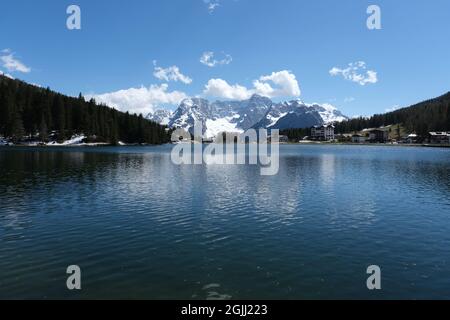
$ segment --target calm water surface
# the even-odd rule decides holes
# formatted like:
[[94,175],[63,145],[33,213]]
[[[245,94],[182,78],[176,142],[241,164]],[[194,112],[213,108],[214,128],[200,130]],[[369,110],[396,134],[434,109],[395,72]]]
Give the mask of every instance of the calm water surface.
[[[170,160],[170,146],[146,147],[44,149],[22,148],[0,148],[0,298],[126,298],[165,299],[232,299],[427,298],[450,298],[450,149],[340,146],[307,146],[281,145],[280,173],[276,176],[262,177],[257,166],[174,166]],[[82,268],[82,290],[74,293],[66,289],[66,267],[74,263]],[[374,263],[382,268],[382,291],[370,293],[366,287],[366,268]]]

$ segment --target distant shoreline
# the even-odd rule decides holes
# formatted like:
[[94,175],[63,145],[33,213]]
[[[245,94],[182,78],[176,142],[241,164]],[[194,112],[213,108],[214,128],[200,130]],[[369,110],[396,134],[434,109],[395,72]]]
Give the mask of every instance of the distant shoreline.
[[[385,143],[387,144],[377,143],[373,144],[369,143],[341,143],[319,142],[312,142],[289,142],[279,143],[279,145],[306,146],[352,146],[381,147],[385,147],[389,148],[394,147],[405,147],[428,148],[450,148],[450,144],[393,144]],[[24,144],[8,145],[0,145],[0,148],[4,149],[11,148],[40,148],[44,149],[61,148],[65,148],[88,147],[90,148],[101,147],[155,147],[165,145],[169,145],[173,143],[159,144],[131,144],[115,145],[107,143],[93,143],[91,144],[83,144],[61,145],[28,145]],[[210,143],[203,143],[204,145],[208,145]]]
[[331,145],[339,146],[337,145],[348,146],[358,146],[387,147],[412,147],[435,148],[450,148],[450,144],[407,144],[377,143],[347,143],[341,142],[343,143],[317,142],[288,142],[290,143],[285,143],[283,144],[294,145],[328,145],[333,146]]

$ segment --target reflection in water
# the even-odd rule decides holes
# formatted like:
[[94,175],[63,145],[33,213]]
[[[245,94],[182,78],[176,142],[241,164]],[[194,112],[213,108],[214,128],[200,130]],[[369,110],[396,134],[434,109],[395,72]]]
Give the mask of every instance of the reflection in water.
[[326,187],[332,187],[334,186],[335,174],[336,176],[335,170],[337,170],[335,160],[335,155],[331,154],[323,154],[320,158],[320,182]]
[[[365,289],[365,267],[375,263],[382,266],[384,289],[380,297],[393,298],[449,297],[450,283],[447,276],[450,271],[450,225],[447,220],[450,204],[450,151],[443,149],[311,146],[287,146],[281,146],[280,172],[275,176],[261,176],[258,166],[209,165],[175,166],[170,161],[170,146],[154,147],[41,149],[0,148],[0,275],[0,298],[154,298],[235,299],[328,298],[373,298]],[[64,291],[65,267],[73,263],[81,265],[85,290],[78,292]]]

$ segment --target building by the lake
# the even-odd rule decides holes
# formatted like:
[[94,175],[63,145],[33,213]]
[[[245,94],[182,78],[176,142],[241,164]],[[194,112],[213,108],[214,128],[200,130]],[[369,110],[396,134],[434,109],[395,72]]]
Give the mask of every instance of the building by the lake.
[[[289,141],[289,137],[286,135],[279,135],[279,139],[278,142],[281,143],[288,143]],[[270,143],[272,142],[272,137],[271,135],[267,137],[267,142]]]
[[311,128],[311,137],[313,140],[328,141],[335,140],[335,127],[332,125],[323,125],[321,126],[315,126]]
[[374,129],[374,130],[369,131],[369,141],[373,143],[386,143],[389,139],[389,132],[385,130],[378,129]]
[[413,133],[414,134],[409,134],[408,136],[404,137],[403,142],[407,144],[414,144],[418,143],[418,142],[420,138],[418,135]]
[[433,144],[450,144],[450,132],[430,132],[429,135],[429,142]]
[[351,139],[352,139],[352,143],[364,143],[368,140],[367,139],[365,136],[358,134],[354,134],[356,135],[353,135]]

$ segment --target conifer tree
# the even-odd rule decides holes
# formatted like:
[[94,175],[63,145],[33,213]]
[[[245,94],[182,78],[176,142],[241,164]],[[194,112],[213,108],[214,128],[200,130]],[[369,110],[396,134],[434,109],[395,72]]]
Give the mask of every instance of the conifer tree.
[[16,143],[20,142],[23,138],[25,134],[25,132],[22,119],[20,115],[18,114],[17,113],[14,117],[13,123],[12,126],[12,140],[15,144]]
[[48,128],[46,123],[45,120],[44,116],[42,116],[41,125],[40,123],[39,137],[42,142],[48,142]]

